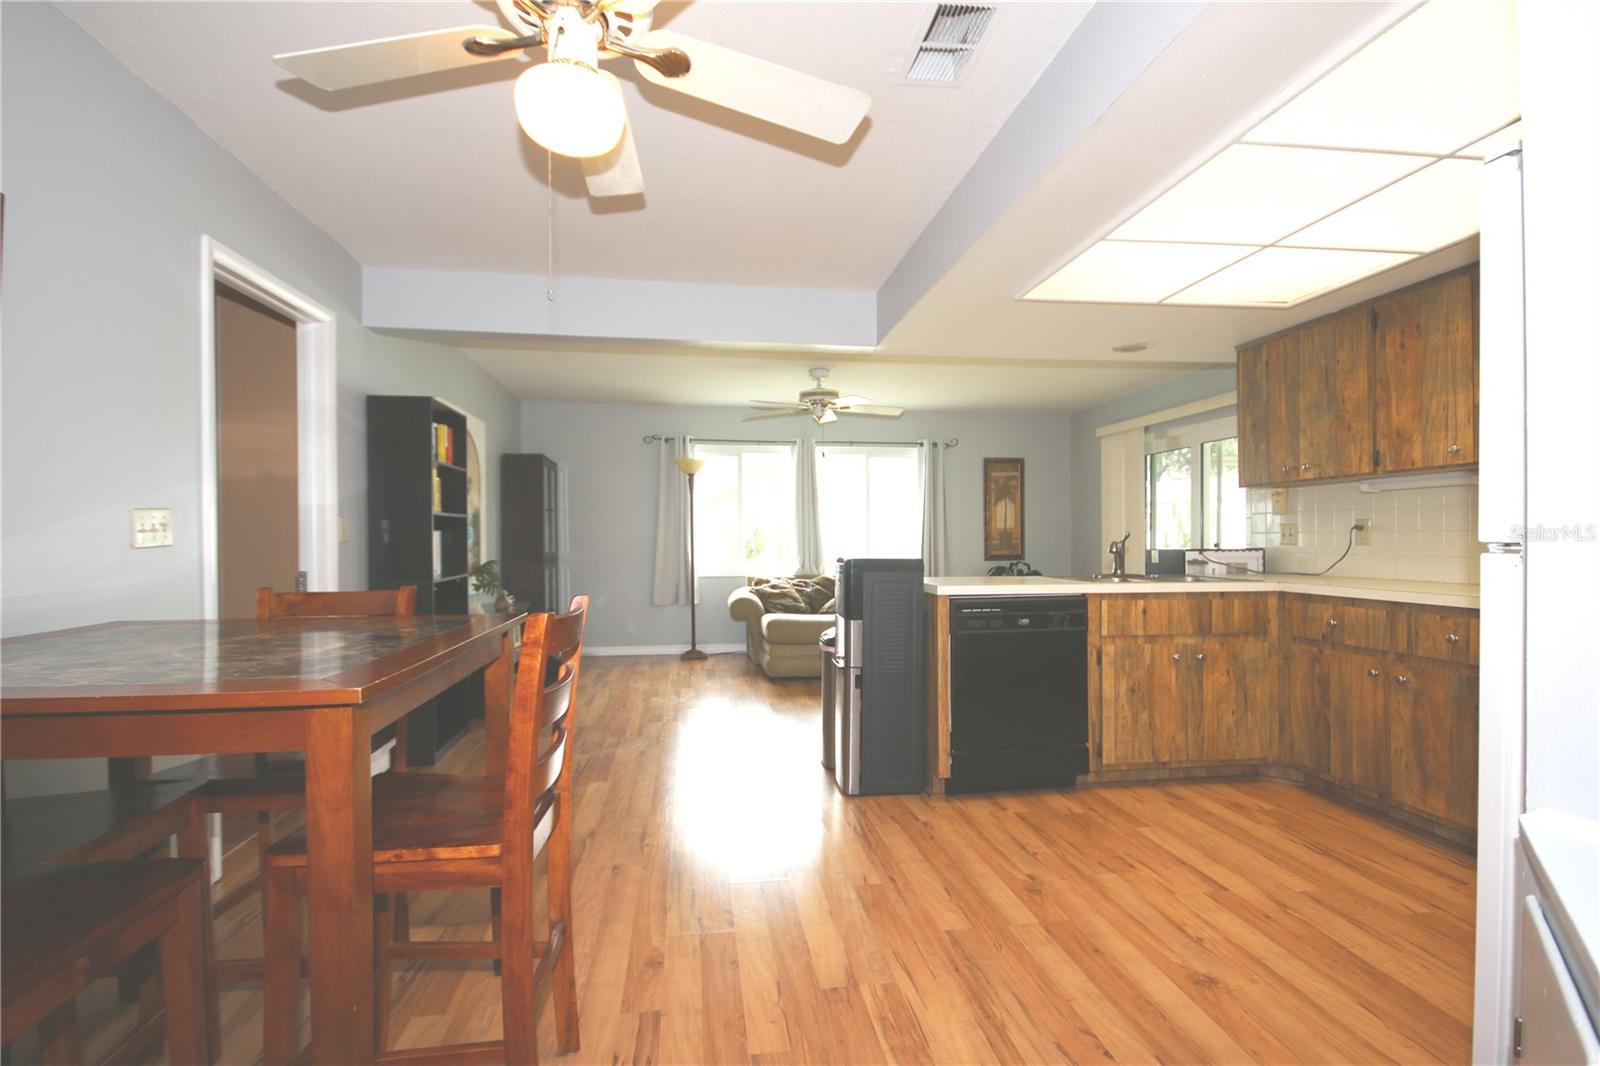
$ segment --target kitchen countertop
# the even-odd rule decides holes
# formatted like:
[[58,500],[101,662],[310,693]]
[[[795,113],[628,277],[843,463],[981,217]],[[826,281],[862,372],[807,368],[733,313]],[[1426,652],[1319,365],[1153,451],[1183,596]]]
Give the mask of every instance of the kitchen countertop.
[[1479,586],[1472,584],[1352,577],[1268,574],[1257,577],[1216,578],[1190,582],[1179,580],[1138,580],[1118,582],[1036,576],[1032,577],[926,577],[924,590],[939,596],[1015,596],[1222,593],[1233,591],[1282,592],[1474,609],[1479,606]]

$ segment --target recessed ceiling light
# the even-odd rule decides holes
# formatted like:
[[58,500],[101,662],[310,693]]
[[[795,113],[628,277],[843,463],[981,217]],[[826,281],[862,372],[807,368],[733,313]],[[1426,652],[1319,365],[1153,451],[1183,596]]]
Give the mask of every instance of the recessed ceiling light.
[[1428,252],[1463,239],[1478,231],[1478,205],[1482,164],[1476,160],[1444,159],[1288,237],[1281,243],[1286,246]]
[[1152,303],[1255,251],[1255,246],[1236,245],[1106,241],[1097,243],[1025,295],[1024,299],[1108,303]]
[[1145,351],[1152,347],[1152,344],[1148,342],[1134,342],[1113,346],[1112,351],[1116,353],[1125,354],[1131,354]]
[[1516,118],[1520,110],[1517,18],[1514,0],[1434,0],[1411,13],[1280,108],[1245,137],[1244,141],[1446,154]]
[[1109,234],[1110,239],[1180,242],[1223,242],[1267,245],[1426,164],[1427,160],[1407,155],[1237,144],[1224,150]]
[[1233,306],[1286,306],[1414,258],[1413,253],[1270,247],[1218,272],[1164,301],[1171,304]]

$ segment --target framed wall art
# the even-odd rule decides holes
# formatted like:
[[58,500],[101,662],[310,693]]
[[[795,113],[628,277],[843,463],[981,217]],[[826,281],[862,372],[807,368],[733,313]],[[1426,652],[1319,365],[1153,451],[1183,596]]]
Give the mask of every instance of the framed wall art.
[[1020,458],[985,458],[983,464],[984,560],[1021,560],[1024,556],[1024,461]]

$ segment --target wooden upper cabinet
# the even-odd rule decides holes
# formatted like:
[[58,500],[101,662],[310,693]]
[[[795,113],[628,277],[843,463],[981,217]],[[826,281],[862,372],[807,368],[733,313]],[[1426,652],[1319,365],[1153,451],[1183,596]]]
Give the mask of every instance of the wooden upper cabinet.
[[1239,348],[1237,378],[1241,485],[1280,485],[1477,463],[1477,273],[1476,266],[1444,275]]
[[1373,417],[1370,373],[1371,315],[1359,306],[1318,320],[1298,332],[1297,416],[1299,464],[1294,473],[1298,480],[1361,476],[1373,472]]
[[1477,322],[1477,273],[1475,268],[1450,274],[1381,298],[1374,302],[1375,437],[1378,471],[1388,473],[1477,463],[1478,353]]

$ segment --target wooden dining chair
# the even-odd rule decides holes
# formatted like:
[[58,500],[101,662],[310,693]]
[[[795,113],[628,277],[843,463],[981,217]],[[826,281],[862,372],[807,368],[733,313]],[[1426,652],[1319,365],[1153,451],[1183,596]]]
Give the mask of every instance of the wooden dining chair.
[[[504,1061],[536,1064],[537,1009],[547,988],[552,994],[559,1051],[577,1051],[579,1040],[571,918],[572,765],[568,757],[588,597],[578,596],[566,615],[536,614],[526,620],[502,778],[416,773],[375,778],[372,814],[375,907],[376,1037],[380,1062]],[[392,959],[398,957],[445,959],[497,958],[500,963],[504,1038],[499,1041],[385,1052]],[[296,831],[268,849],[266,876],[267,964],[264,1057],[266,1064],[291,1063],[298,1057],[301,943],[300,897],[306,893],[306,834]],[[497,941],[393,943],[387,896],[412,890],[499,888],[500,904]],[[548,939],[535,940],[535,859],[547,855]]]
[[133,1061],[140,1047],[148,1044],[151,1030],[164,1031],[170,1064],[208,1063],[202,894],[207,890],[204,861],[199,859],[161,859],[84,865],[47,865],[8,879],[3,886],[4,941],[0,953],[0,1044],[7,1046],[30,1029],[38,1028],[40,1061],[46,1064],[77,1064],[84,1061],[77,1028],[76,997],[94,981],[109,975],[150,943],[160,946],[161,1005],[117,1045],[107,1062]]
[[[147,783],[158,784],[186,780],[203,781],[194,798],[206,814],[246,813],[255,815],[258,869],[264,869],[266,849],[272,842],[272,819],[275,813],[305,810],[305,764],[303,752],[212,755],[147,777]],[[326,592],[277,592],[264,586],[257,591],[257,623],[296,619],[347,617],[415,617],[417,586],[408,584],[397,589]],[[259,979],[264,967],[260,959],[216,961],[216,976],[223,981]],[[213,915],[220,916],[243,904],[262,888],[260,873],[212,904]],[[396,760],[403,765],[403,720],[397,733]]]

